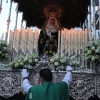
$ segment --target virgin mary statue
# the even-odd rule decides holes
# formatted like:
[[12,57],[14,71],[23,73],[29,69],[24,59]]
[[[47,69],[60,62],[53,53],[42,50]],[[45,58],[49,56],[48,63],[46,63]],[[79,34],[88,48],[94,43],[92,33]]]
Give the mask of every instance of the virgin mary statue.
[[[61,28],[61,26],[58,15],[61,14],[61,13],[52,11],[55,10],[52,8],[56,7],[56,10],[54,11],[58,11],[57,7],[59,6],[57,6],[53,5],[48,8],[50,9],[50,7],[53,9],[51,12],[50,11],[45,22],[40,32],[38,43],[38,47],[39,55],[43,55],[44,54],[50,57],[55,53],[57,53],[58,45],[58,32]],[[47,10],[45,12],[47,15]],[[58,14],[56,13],[60,13]]]

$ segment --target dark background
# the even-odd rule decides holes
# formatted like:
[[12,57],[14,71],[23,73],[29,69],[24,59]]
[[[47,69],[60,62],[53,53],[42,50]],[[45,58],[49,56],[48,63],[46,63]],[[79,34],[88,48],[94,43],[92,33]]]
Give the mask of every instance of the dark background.
[[[25,96],[27,95],[24,95],[21,93],[17,94],[13,95],[15,96],[9,98],[5,98],[0,96],[0,100],[25,100]],[[87,100],[100,100],[96,95],[93,97],[89,97],[89,99]],[[70,98],[70,99],[71,100],[76,100],[71,97]]]

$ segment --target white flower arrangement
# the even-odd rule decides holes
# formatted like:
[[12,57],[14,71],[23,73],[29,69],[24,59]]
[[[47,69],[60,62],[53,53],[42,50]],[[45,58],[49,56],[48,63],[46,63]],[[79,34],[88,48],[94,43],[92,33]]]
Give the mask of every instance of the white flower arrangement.
[[26,56],[21,56],[21,55],[17,57],[16,58],[16,59],[8,64],[14,69],[22,69],[26,64],[27,69],[33,69],[34,66],[38,63],[39,59],[38,55],[33,53],[34,54],[26,54]]
[[10,48],[10,44],[7,44],[5,40],[3,38],[3,34],[2,37],[0,40],[0,61],[3,62],[4,60],[4,64],[7,60],[8,62],[10,52],[11,52]]
[[78,55],[74,55],[70,57],[70,66],[75,67],[79,67],[80,66],[80,62],[76,60],[77,56]]
[[98,40],[91,39],[91,40],[86,43],[83,47],[83,51],[82,56],[83,59],[93,63],[96,62],[96,63],[100,63],[100,44]]
[[69,65],[70,57],[65,55],[54,54],[50,59],[51,64],[53,64],[55,70],[63,70],[65,69],[60,67],[62,66],[66,66]]

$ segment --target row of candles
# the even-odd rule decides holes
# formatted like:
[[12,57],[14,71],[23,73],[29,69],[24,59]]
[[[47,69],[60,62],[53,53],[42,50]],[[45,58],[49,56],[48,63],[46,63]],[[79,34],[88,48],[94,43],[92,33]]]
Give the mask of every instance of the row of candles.
[[89,41],[92,37],[92,33],[93,32],[89,31],[89,34],[86,28],[85,30],[80,29],[76,30],[77,29],[73,29],[67,30],[69,29],[64,29],[60,31],[59,30],[58,37],[58,53],[61,52],[61,54],[66,53],[72,54],[77,53],[78,53],[79,50],[79,53],[82,47],[83,44],[84,46],[85,42],[86,44],[88,40],[86,39],[89,39]]
[[[58,53],[62,52],[61,53],[61,54],[66,53],[68,53],[73,54],[73,53],[81,50],[82,45],[86,43],[87,42],[87,38],[88,36],[89,35],[89,39],[93,38],[92,37],[92,33],[90,30],[89,34],[88,33],[87,29],[83,30],[81,29],[77,30],[73,29],[67,30],[69,29],[64,29],[58,32]],[[33,30],[29,28],[25,29],[21,28],[20,30],[16,29],[15,31],[10,30],[9,42],[11,43],[11,51],[14,48],[16,48],[17,52],[18,52],[18,54],[21,47],[26,54],[27,49],[29,49],[31,53],[32,52],[33,52],[35,48],[36,52],[38,52],[38,42],[39,34],[39,30],[40,29],[36,28]]]
[[19,54],[20,47],[26,54],[27,50],[27,48],[30,52],[34,52],[32,51],[36,50],[34,51],[38,52],[38,48],[37,50],[38,44],[39,30],[36,28],[33,30],[29,28],[25,29],[21,28],[20,30],[16,29],[15,31],[10,30],[9,42],[11,43],[11,51],[14,47]]

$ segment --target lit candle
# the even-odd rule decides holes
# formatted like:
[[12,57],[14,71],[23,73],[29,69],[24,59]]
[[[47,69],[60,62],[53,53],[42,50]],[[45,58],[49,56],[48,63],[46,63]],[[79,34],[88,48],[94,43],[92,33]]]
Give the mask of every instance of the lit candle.
[[73,52],[73,46],[72,48],[73,44],[71,43],[73,43],[73,39],[72,35],[73,37],[72,32],[73,32],[71,28],[70,33],[70,54],[74,53]]
[[10,34],[9,41],[11,44],[11,52],[13,49],[13,45],[14,37],[14,33],[11,29],[10,31]]
[[65,53],[65,39],[66,35],[65,32],[65,28],[63,31],[63,50]]
[[76,30],[76,52],[77,54],[78,44],[78,34]]
[[73,54],[74,44],[74,31],[75,30],[71,29],[71,54]]
[[8,31],[6,31],[5,38],[6,44],[8,40]]
[[36,43],[37,53],[38,51],[38,40],[39,30],[37,28],[37,32],[36,37],[37,35],[36,39]]
[[[80,46],[82,46],[82,28],[80,31]],[[80,48],[81,50],[81,47]]]
[[69,33],[69,29],[68,32],[68,36],[67,34],[68,38],[68,52],[70,52],[70,40]]
[[75,46],[75,30],[73,28],[73,34],[72,32],[73,39],[72,37],[73,41],[73,52],[74,54]]
[[16,30],[17,32],[17,28],[14,32],[14,48],[16,48],[16,41],[17,34]]
[[83,37],[82,41],[83,39],[83,43],[81,44],[85,45],[84,44],[85,39],[84,41],[85,37],[85,34],[84,29],[82,33],[83,33],[82,37]]
[[78,37],[77,45],[77,49],[79,52],[80,48],[80,30],[77,30],[77,39]]
[[89,33],[90,33],[90,41],[92,38],[92,34],[91,29]]
[[31,45],[32,38],[31,40],[32,36],[32,33],[30,29],[28,31],[28,44],[30,52],[31,50],[31,49],[32,47],[31,48],[32,44]]
[[36,52],[38,52],[38,35],[39,31],[36,27],[35,30],[35,42]]
[[22,32],[21,35],[21,42],[22,50],[24,50],[25,46],[25,41],[24,43],[25,37],[25,30],[23,29],[20,31]]
[[74,36],[73,33],[74,35],[73,31],[74,32],[72,28],[71,30],[71,54],[73,54],[73,50],[74,48],[73,49],[74,45],[73,43],[75,42],[73,42],[74,40]]
[[83,41],[83,30],[81,28],[80,35],[80,51],[82,49]]
[[34,33],[31,29],[29,32],[29,47],[31,52],[33,52],[34,44]]
[[29,50],[28,46],[29,47],[30,40],[29,42],[30,38],[30,29],[28,28],[26,29],[27,33],[27,47]]
[[62,29],[61,34],[61,55],[63,55],[63,51],[64,43],[64,31]]
[[70,50],[71,46],[70,48],[71,44],[71,34],[69,29],[68,33],[68,37],[69,45],[68,50],[70,55]]
[[12,43],[14,39],[14,35],[12,30],[10,30],[9,43],[11,41]]
[[85,43],[87,43],[87,33],[88,35],[87,31],[88,32],[86,28],[85,30]]
[[17,51],[19,55],[19,51],[20,43],[20,31],[17,30],[17,36],[16,40],[17,46]]
[[64,53],[66,53],[66,30],[64,28]]
[[28,37],[28,32],[29,31],[25,30],[25,41],[24,39],[25,45],[25,49],[24,50],[26,54],[27,49]]
[[76,30],[74,30],[75,34],[74,32],[74,51],[76,51]]
[[59,52],[60,49],[60,30],[58,33],[58,54],[60,51]]
[[68,32],[67,28],[65,32],[66,36],[66,53],[68,53]]
[[34,35],[35,35],[33,31],[32,32],[32,53],[34,49]]
[[33,47],[36,52],[36,34],[35,29],[33,30],[34,36],[34,47]]

